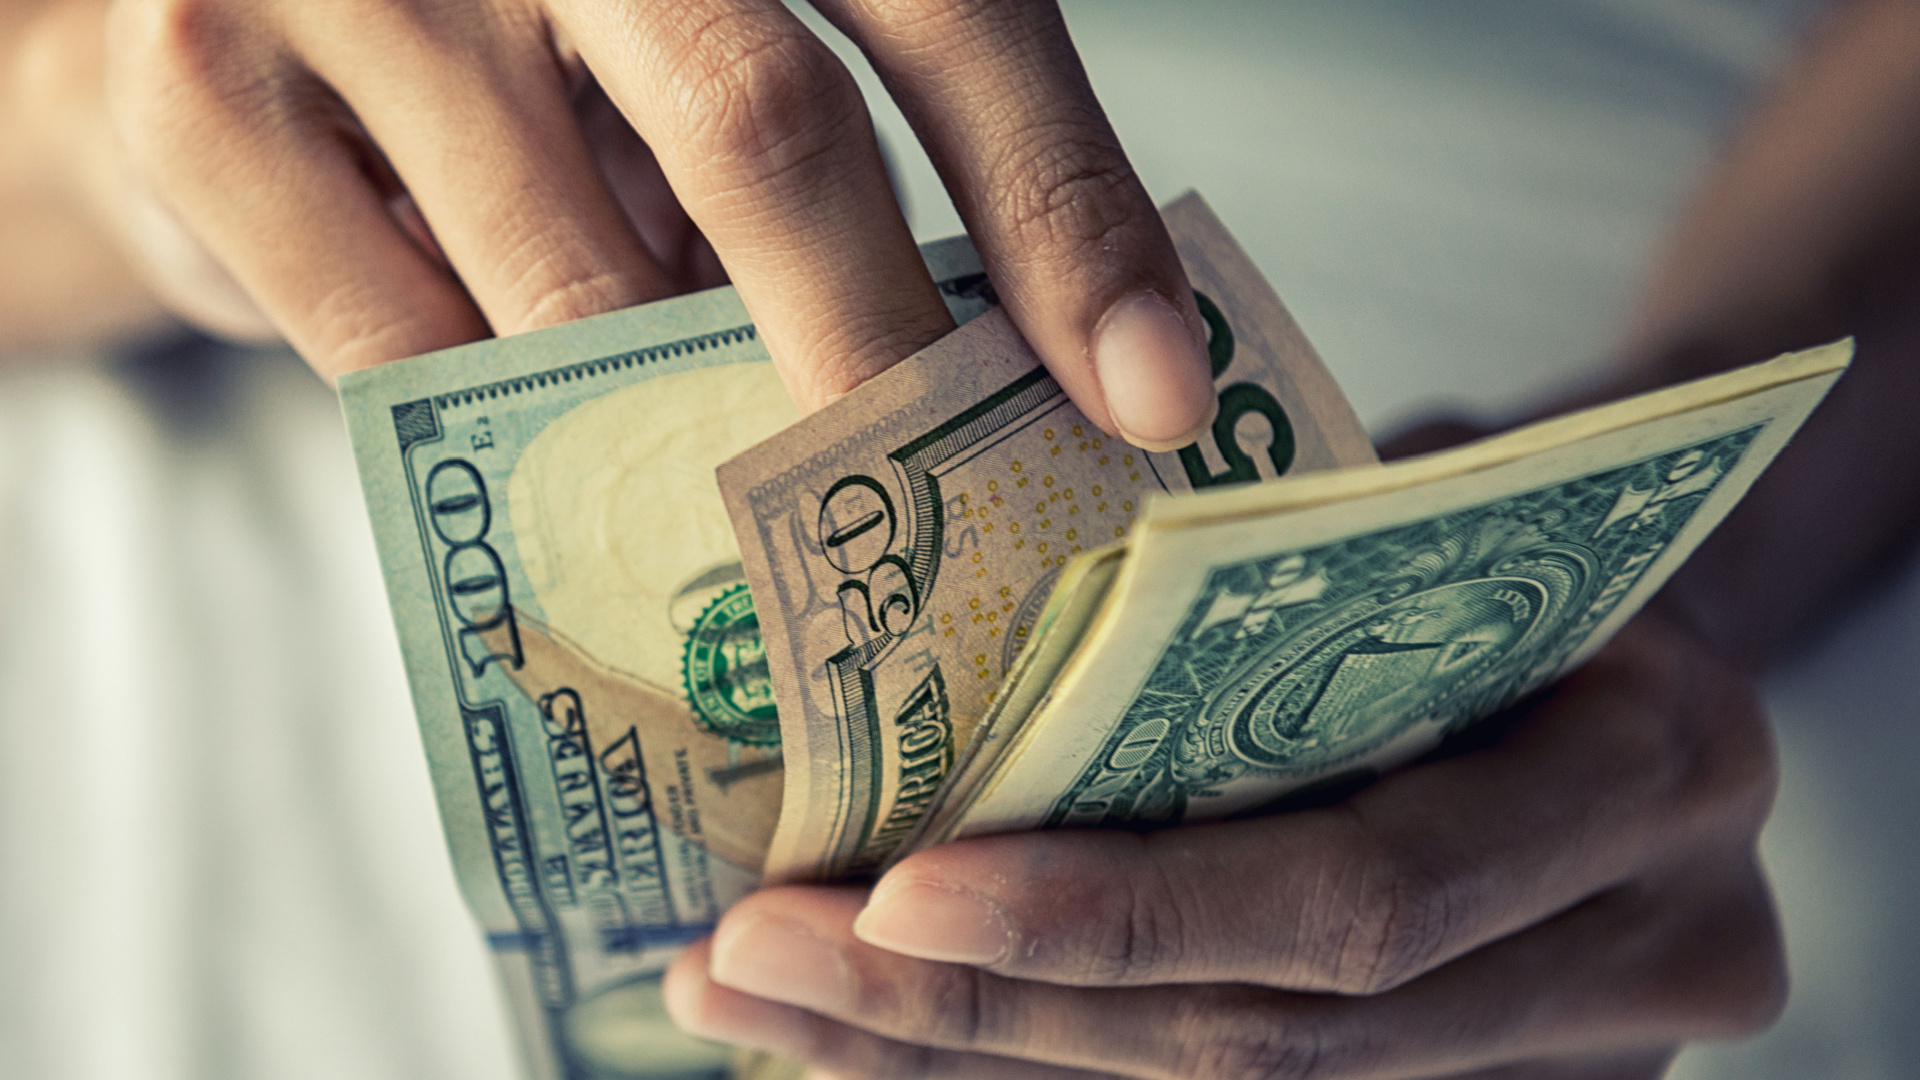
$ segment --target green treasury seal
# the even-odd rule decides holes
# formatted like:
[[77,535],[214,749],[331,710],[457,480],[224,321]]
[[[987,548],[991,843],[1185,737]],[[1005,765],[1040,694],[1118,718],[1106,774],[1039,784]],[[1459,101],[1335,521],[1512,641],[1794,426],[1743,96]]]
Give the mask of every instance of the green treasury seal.
[[749,589],[743,582],[724,591],[701,612],[688,634],[683,661],[683,677],[687,698],[697,722],[708,731],[735,742],[761,746],[779,745],[780,729],[764,646]]

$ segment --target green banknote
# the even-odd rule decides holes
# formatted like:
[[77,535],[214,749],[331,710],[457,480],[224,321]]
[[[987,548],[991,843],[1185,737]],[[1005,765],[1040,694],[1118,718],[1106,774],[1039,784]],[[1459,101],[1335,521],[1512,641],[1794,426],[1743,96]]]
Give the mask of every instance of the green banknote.
[[1306,476],[1231,491],[1154,500],[1126,547],[1087,558],[1082,589],[1059,591],[1043,617],[1049,626],[1002,696],[1021,705],[994,715],[966,769],[946,787],[912,848],[983,833],[1080,826],[1153,827],[1259,810],[1324,786],[1345,790],[1428,750],[1447,734],[1488,716],[1586,660],[1653,594],[1736,503],[1819,402],[1850,360],[1851,343],[1842,343],[1556,419],[1460,449],[1382,468]]
[[[451,853],[463,891],[495,953],[537,1079],[744,1077],[759,1066],[674,1031],[660,1004],[659,976],[671,958],[757,883],[782,800],[780,731],[752,602],[713,472],[717,464],[798,418],[736,293],[723,288],[512,338],[486,341],[346,376],[340,389]],[[986,311],[991,294],[970,245],[961,239],[928,246],[923,253],[957,321]]]

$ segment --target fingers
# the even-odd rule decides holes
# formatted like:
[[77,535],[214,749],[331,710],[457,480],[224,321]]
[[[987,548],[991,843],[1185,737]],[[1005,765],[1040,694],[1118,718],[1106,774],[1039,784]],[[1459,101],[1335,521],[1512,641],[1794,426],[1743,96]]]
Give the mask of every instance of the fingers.
[[1744,682],[1716,670],[1650,617],[1642,620],[1489,748],[1421,766],[1387,778],[1338,807],[1145,834],[1055,832],[965,841],[913,855],[882,878],[857,926],[863,940],[907,955],[978,966],[1008,976],[1086,986],[1228,981],[1353,994],[1378,993],[1670,861],[1718,847],[1750,848],[1768,808],[1775,774],[1766,724]]
[[[354,35],[339,34],[337,5],[293,5],[274,21],[241,5],[177,0],[122,6],[114,35],[125,58],[116,68],[130,83],[115,92],[132,147],[187,221],[315,367],[328,376],[497,333],[521,332],[671,294],[681,285],[647,252],[603,172],[645,188],[650,157],[617,140],[598,164],[573,111],[564,78],[541,26],[491,6],[358,5]],[[679,230],[673,255],[699,284],[718,277],[688,226]]]
[[487,335],[486,324],[457,281],[402,232],[362,166],[351,118],[265,34],[232,9],[184,2],[118,6],[109,25],[110,46],[118,58],[111,93],[119,126],[136,163],[168,193],[171,206],[258,302],[292,345],[328,376]]
[[711,288],[727,284],[725,272],[712,249],[673,194],[655,156],[595,82],[589,79],[574,96],[574,110],[603,177],[655,263],[672,280],[676,293]]
[[[383,42],[377,52],[296,20],[291,32],[315,44],[304,59],[345,99],[406,186],[446,257],[497,334],[518,333],[670,295],[674,284],[646,251],[596,165],[571,106],[562,70],[531,18],[485,5],[453,9],[375,4],[362,11],[366,38]],[[309,19],[338,18],[323,6],[303,5],[293,9]]]
[[1677,1048],[1669,1047],[1649,1050],[1636,1050],[1622,1053],[1517,1063],[1445,1078],[1445,1080],[1662,1080],[1677,1053]]
[[690,947],[672,964],[662,988],[669,1012],[682,1027],[704,1037],[814,1065],[813,1080],[835,1080],[842,1077],[935,1077],[974,1080],[1101,1080],[1101,1075],[988,1055],[937,1049],[911,1042],[884,1038],[794,1007],[743,994],[713,981],[707,972],[712,948],[710,941]]
[[[570,46],[657,155],[660,171],[731,275],[798,402],[817,407],[945,333],[953,326],[901,218],[866,111],[850,75],[778,0],[693,0],[668,6],[560,0],[551,12],[509,4],[248,5],[209,0],[155,0],[126,6],[124,41],[144,82],[127,95],[126,127],[138,132],[178,209],[316,366],[334,373],[496,332],[513,333],[667,294],[677,275],[660,263],[697,264],[705,282],[719,277],[697,240],[648,248],[636,235],[569,110]],[[832,4],[882,66],[932,145],[1017,319],[1069,391],[1100,424],[1156,449],[1185,443],[1214,404],[1194,304],[1164,230],[1099,111],[1051,4]],[[405,192],[395,203],[368,178],[389,162]]]
[[[1782,952],[1764,882],[1751,858],[1739,856],[1667,881],[1615,890],[1527,932],[1493,944],[1389,993],[1357,998],[1293,993],[1239,985],[1083,988],[1011,979],[974,968],[913,959],[868,946],[851,932],[859,894],[836,889],[786,888],[750,897],[726,916],[705,960],[712,984],[813,1013],[797,1037],[784,1028],[771,1049],[825,1068],[899,1077],[951,1074],[955,1059],[939,1053],[979,1055],[1157,1080],[1190,1077],[1437,1077],[1491,1070],[1506,1063],[1580,1059],[1624,1067],[1685,1039],[1745,1034],[1771,1021],[1783,998]],[[888,1040],[933,1048],[920,1056],[896,1051],[883,1064],[850,1060]],[[710,1012],[677,1006],[676,1019],[705,1035]]]
[[1061,384],[1094,422],[1144,448],[1162,450],[1190,444],[1208,419],[1216,398],[1203,346],[1204,329],[1174,247],[1091,89],[1056,5],[1050,0],[828,0],[815,5],[862,46],[928,149],[1012,318]]
[[849,72],[778,0],[693,0],[672,4],[621,4],[568,0],[559,11],[584,61],[651,147],[674,190],[729,272],[795,399],[803,409],[817,408],[948,332],[954,325],[921,260],[892,193],[869,117]]

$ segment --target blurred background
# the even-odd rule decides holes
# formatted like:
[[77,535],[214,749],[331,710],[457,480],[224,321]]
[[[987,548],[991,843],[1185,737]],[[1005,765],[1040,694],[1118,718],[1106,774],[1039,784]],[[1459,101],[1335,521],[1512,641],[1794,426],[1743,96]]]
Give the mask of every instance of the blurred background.
[[[500,1001],[446,860],[352,464],[333,396],[291,356],[183,339],[134,352],[45,354],[0,363],[0,1075],[11,1078],[450,1078],[504,1080],[514,1074]],[[1270,277],[1376,435],[1436,408],[1498,417],[1603,363],[1667,223],[1817,5],[1802,0],[1066,0],[1070,25],[1123,140],[1156,198],[1200,189]],[[1907,777],[1920,750],[1920,566],[1909,564],[1813,641],[1767,685],[1785,755],[1785,787],[1763,843],[1787,927],[1795,991],[1784,1020],[1759,1040],[1689,1050],[1674,1073],[1689,1080],[1900,1080],[1920,1075],[1920,797]],[[922,240],[958,232],[958,222],[900,117],[837,38],[868,87]]]

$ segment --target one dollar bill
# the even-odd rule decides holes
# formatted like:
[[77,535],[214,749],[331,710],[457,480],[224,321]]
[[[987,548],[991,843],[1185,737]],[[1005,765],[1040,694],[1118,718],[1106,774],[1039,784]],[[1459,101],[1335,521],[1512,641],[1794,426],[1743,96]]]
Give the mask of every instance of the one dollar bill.
[[968,836],[1055,827],[1156,827],[1266,809],[1319,788],[1345,791],[1421,754],[1452,732],[1495,713],[1583,662],[1650,598],[1745,493],[1845,370],[1853,349],[1844,342],[1544,422],[1445,453],[1374,469],[1310,476],[1214,494],[1155,499],[1127,546],[1085,559],[1043,615],[1049,629],[1004,694],[1021,707],[999,712],[967,770],[944,790],[914,848]]

